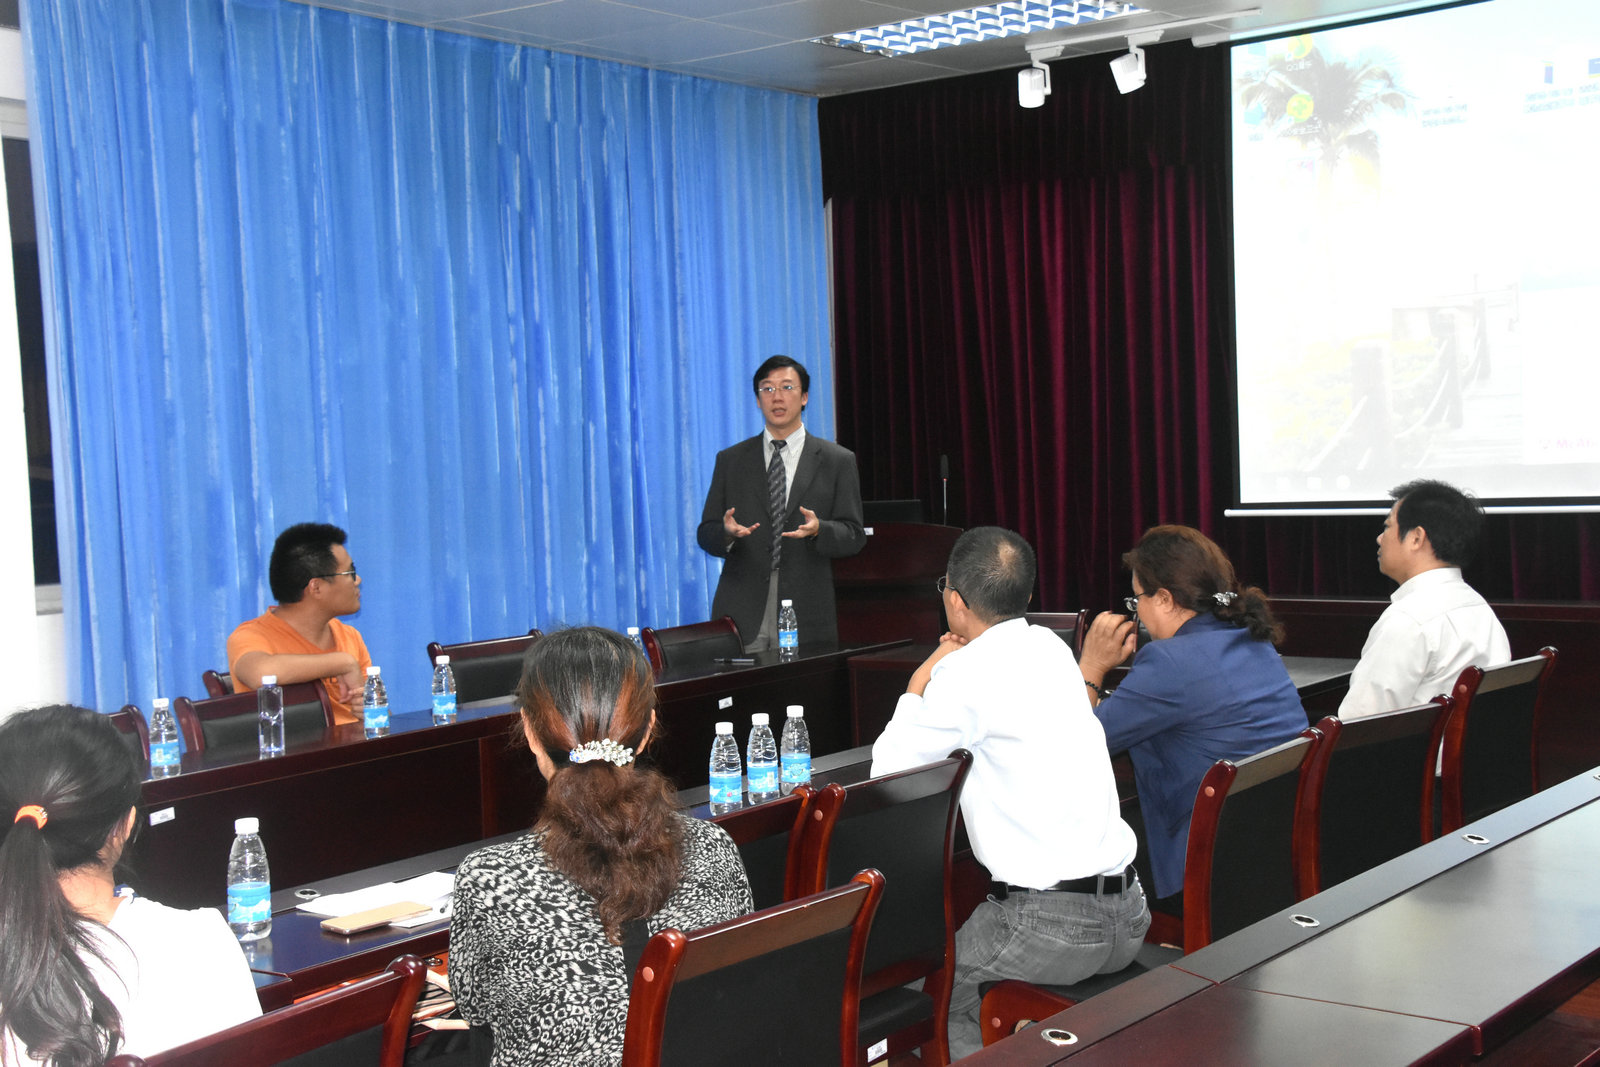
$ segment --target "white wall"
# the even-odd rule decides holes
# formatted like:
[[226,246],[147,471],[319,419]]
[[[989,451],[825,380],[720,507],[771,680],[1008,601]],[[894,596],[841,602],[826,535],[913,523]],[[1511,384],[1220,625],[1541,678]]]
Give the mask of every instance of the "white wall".
[[[31,515],[24,425],[9,218],[4,183],[0,181],[0,292],[0,514],[14,517],[10,522],[0,522],[0,560],[15,561],[15,566],[0,567],[0,635],[18,668],[0,672],[0,715],[20,707],[63,700],[66,691],[64,629],[58,594],[45,596],[55,604],[41,615],[33,576],[31,526],[25,517]],[[14,30],[0,30],[0,132],[13,137],[25,136],[25,95],[20,34]]]

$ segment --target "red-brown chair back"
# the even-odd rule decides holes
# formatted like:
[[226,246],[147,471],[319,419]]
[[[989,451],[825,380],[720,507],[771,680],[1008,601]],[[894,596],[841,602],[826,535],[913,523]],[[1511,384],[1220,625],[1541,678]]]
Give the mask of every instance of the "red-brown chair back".
[[448,655],[455,681],[458,704],[513,696],[521,674],[523,660],[528,649],[544,635],[536,628],[523,635],[446,645],[432,641],[426,646],[430,670],[439,655]]
[[775,1049],[782,1048],[787,1063],[854,1062],[862,965],[871,923],[883,890],[883,875],[864,869],[846,885],[696,931],[665,930],[649,939],[633,976],[622,1060],[623,1067],[740,1067],[772,1060]]
[[131,751],[145,760],[149,759],[149,744],[147,723],[141,711],[136,705],[127,704],[117,711],[109,714],[108,718],[118,729]]
[[1486,670],[1472,666],[1463,670],[1451,694],[1456,704],[1445,726],[1441,772],[1442,802],[1442,832],[1449,833],[1539,791],[1539,736],[1545,691],[1557,658],[1557,649],[1547,646],[1534,655]]
[[745,807],[714,817],[710,820],[723,828],[738,847],[749,879],[755,907],[759,909],[801,897],[803,838],[815,793],[809,786],[801,785],[792,793],[777,800]]
[[1041,626],[1053,630],[1072,650],[1075,657],[1081,654],[1083,642],[1090,619],[1090,613],[1085,610],[1073,612],[1029,612],[1024,617],[1029,624]]
[[415,955],[396,958],[383,973],[320,994],[211,1035],[147,1057],[124,1054],[109,1059],[106,1067],[272,1067],[404,1067],[412,1013],[424,980],[425,967]]
[[652,668],[659,674],[676,666],[704,666],[716,658],[742,656],[744,645],[736,623],[730,615],[719,619],[660,629],[645,627],[640,633]]
[[235,690],[231,673],[224,671],[220,672],[213,669],[208,669],[202,673],[202,683],[209,697],[218,697],[232,694]]
[[[248,754],[257,751],[258,691],[249,691],[199,700],[180,697],[173,701],[173,710],[188,751],[198,753]],[[282,685],[286,742],[321,736],[335,724],[332,706],[321,681]]]
[[[961,791],[973,758],[966,750],[958,750],[942,761],[843,787],[833,782],[818,793],[806,825],[801,892],[843,883],[848,871],[872,866],[885,874],[886,888],[869,943],[863,985],[860,1062],[865,1062],[864,1049],[887,1039],[890,1059],[918,1047],[924,1063],[948,1064],[947,1020],[954,970],[954,926],[952,896],[952,849]],[[918,979],[925,980],[921,992],[904,988]]]
[[1302,899],[1296,880],[1295,828],[1305,818],[1298,813],[1316,802],[1312,794],[1318,784],[1306,771],[1313,766],[1316,747],[1323,740],[1320,731],[1310,727],[1294,739],[1239,761],[1219,760],[1206,773],[1199,788],[1191,818],[1184,877],[1184,950],[1187,954]]
[[1329,715],[1315,724],[1325,737],[1313,758],[1321,779],[1320,802],[1301,811],[1296,836],[1307,844],[1296,851],[1300,896],[1308,896],[1353,877],[1432,840],[1436,761],[1445,723],[1454,702],[1442,695],[1426,705],[1345,721]]

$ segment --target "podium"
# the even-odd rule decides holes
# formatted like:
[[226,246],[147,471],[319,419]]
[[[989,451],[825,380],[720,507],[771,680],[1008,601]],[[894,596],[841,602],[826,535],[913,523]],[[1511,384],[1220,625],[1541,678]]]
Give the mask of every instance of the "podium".
[[934,524],[882,523],[870,527],[865,547],[855,556],[836,560],[833,567],[840,643],[850,645],[908,638],[916,644],[934,644],[947,628],[941,600],[934,584],[944,572],[952,548],[962,529]]

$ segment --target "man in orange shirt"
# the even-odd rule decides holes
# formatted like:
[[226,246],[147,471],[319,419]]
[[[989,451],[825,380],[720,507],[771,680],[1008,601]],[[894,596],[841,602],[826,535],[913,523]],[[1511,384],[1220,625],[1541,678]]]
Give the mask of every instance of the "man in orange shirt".
[[301,523],[286,529],[277,537],[269,564],[269,583],[277,604],[258,617],[241,624],[227,640],[227,656],[236,692],[256,689],[265,675],[275,675],[280,685],[321,679],[326,687],[338,722],[360,722],[359,705],[370,656],[359,632],[336,617],[355,613],[361,608],[361,580],[346,548],[346,532],[331,524]]

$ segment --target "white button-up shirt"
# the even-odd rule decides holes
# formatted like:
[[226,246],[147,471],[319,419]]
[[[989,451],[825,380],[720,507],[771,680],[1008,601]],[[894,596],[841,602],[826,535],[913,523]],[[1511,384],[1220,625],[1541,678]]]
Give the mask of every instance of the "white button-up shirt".
[[1459,568],[1446,567],[1427,570],[1410,578],[1391,595],[1391,602],[1371,629],[1338,714],[1341,719],[1356,718],[1423,704],[1440,694],[1448,694],[1461,671],[1468,666],[1491,667],[1511,660],[1510,646],[1502,625],[1484,598],[1464,582]]
[[940,759],[959,747],[969,749],[975,758],[963,790],[961,806],[974,853],[996,879],[1016,885],[1043,889],[1061,880],[1121,872],[1132,860],[1136,845],[1133,830],[1122,820],[1103,729],[1089,706],[1081,672],[1068,646],[1052,631],[1018,618],[999,623],[936,663],[923,696],[902,694],[892,720],[873,746],[872,775],[882,775]]

